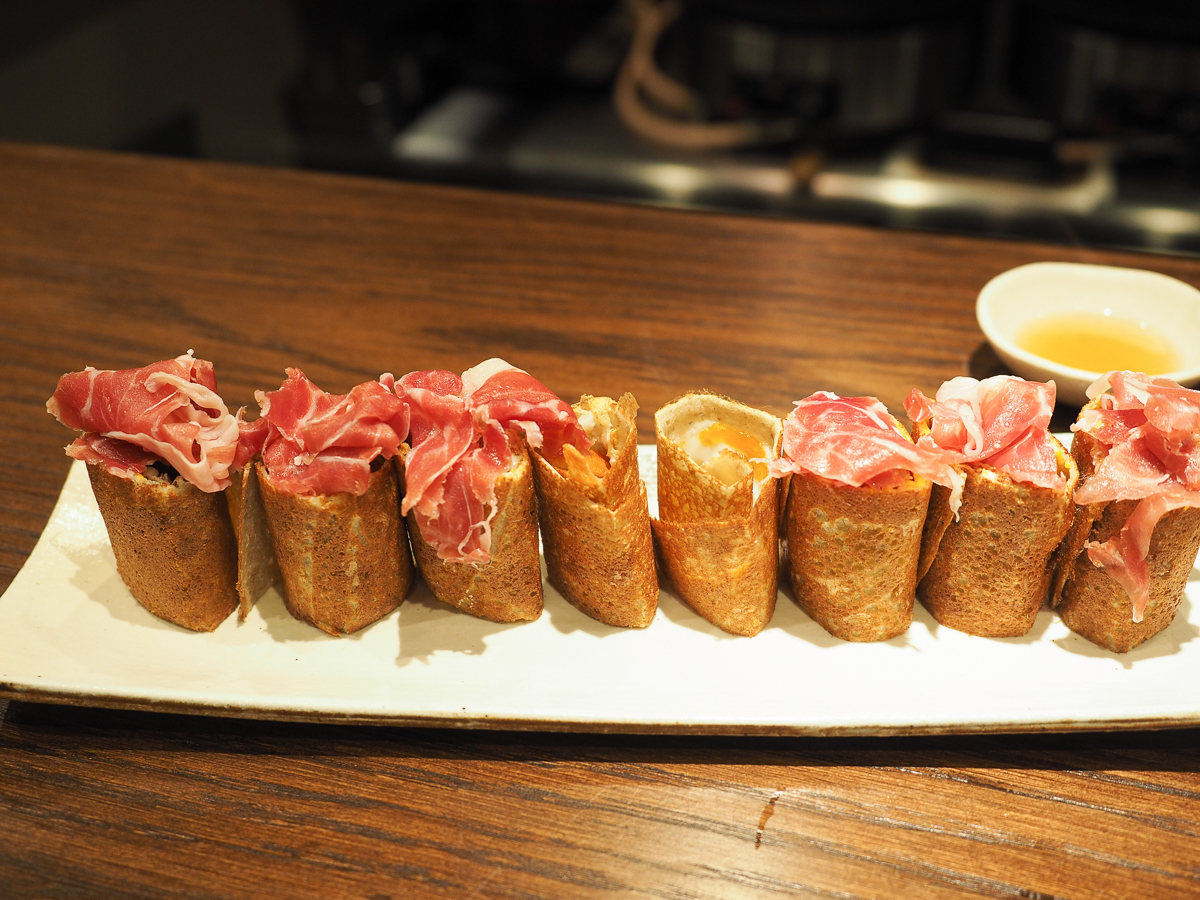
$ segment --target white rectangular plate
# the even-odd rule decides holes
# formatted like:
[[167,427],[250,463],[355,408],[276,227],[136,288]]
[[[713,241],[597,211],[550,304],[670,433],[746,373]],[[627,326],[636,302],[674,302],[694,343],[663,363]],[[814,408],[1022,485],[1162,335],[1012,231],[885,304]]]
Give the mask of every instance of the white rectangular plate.
[[[535,622],[504,626],[473,618],[435,600],[422,583],[395,613],[352,637],[334,638],[291,618],[274,589],[264,596],[244,624],[232,616],[211,634],[196,634],[158,620],[135,603],[119,575],[83,463],[75,463],[36,549],[0,601],[0,698],[274,719],[547,730],[756,734],[892,734],[1171,727],[1200,724],[1200,632],[1195,593],[1200,574],[1194,569],[1181,611],[1171,627],[1127,655],[1113,654],[1073,635],[1050,610],[1042,610],[1030,635],[1016,639],[980,639],[939,626],[918,603],[912,628],[898,639],[876,644],[851,644],[833,638],[781,593],[773,621],[755,638],[732,637],[709,625],[668,591],[662,593],[656,619],[644,631],[614,628],[592,621],[546,585],[545,613]],[[655,447],[641,446],[641,466],[654,504]]]

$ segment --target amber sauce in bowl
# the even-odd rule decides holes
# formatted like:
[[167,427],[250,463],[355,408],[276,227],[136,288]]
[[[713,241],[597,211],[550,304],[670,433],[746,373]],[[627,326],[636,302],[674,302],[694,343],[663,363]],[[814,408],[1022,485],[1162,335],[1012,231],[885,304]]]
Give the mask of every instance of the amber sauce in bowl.
[[1030,322],[1018,333],[1016,343],[1028,352],[1077,369],[1095,372],[1124,369],[1147,373],[1160,374],[1174,372],[1179,368],[1180,355],[1172,344],[1145,321],[1140,322],[1101,314],[1073,312],[1043,316]]
[[1164,375],[1186,385],[1200,380],[1200,290],[1176,279],[1145,270],[1083,264],[1050,262],[1029,264],[1005,271],[988,282],[980,293],[976,306],[978,323],[999,357],[1019,376],[1036,381],[1055,381],[1059,401],[1076,407],[1085,404],[1087,387],[1104,373],[1116,369],[1127,369],[1153,375]]

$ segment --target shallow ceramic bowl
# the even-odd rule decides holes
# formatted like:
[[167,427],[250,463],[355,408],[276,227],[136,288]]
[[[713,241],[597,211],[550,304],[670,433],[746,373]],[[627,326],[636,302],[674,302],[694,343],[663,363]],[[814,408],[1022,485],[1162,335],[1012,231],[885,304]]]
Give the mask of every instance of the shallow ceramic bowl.
[[1086,390],[1102,373],[1073,368],[1032,353],[1018,346],[1015,340],[1026,325],[1039,317],[1075,312],[1107,315],[1144,323],[1171,342],[1181,365],[1176,372],[1160,373],[1184,385],[1200,381],[1200,290],[1171,277],[1152,271],[1077,263],[1045,262],[1024,265],[1001,273],[986,284],[978,296],[976,310],[978,323],[997,354],[1017,375],[1035,381],[1055,380],[1059,402],[1079,406],[1087,402]]

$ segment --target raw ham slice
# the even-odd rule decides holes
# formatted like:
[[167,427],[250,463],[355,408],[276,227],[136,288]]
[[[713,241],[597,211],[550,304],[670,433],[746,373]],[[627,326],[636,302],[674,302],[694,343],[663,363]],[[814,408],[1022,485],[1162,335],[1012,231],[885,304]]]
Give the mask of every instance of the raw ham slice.
[[261,453],[269,428],[269,421],[261,417],[253,422],[246,422],[241,419],[245,409],[240,409],[237,415],[239,431],[237,448],[232,466],[236,470],[240,470],[252,459]]
[[505,431],[516,426],[524,432],[530,444],[548,453],[561,453],[565,443],[586,451],[591,444],[570,406],[526,372],[498,359],[490,359],[464,372],[462,376],[439,370],[412,372],[396,382],[395,392],[410,408],[412,449],[406,460],[406,494],[402,502],[402,513],[413,513],[424,538],[443,560],[483,564],[491,560],[491,524],[497,512],[495,481],[513,462]]
[[[255,392],[262,412],[258,422],[266,422],[262,445],[262,458],[274,486],[289,493],[311,495],[353,494],[362,497],[367,491],[372,462],[378,457],[392,458],[409,431],[409,410],[391,391],[391,375],[355,386],[347,395],[331,395],[319,389],[298,369],[288,368],[286,380],[276,392]],[[254,423],[244,426],[245,446],[250,447],[263,426]]]
[[583,432],[570,405],[555,395],[543,384],[525,371],[513,367],[502,360],[493,358],[463,373],[463,388],[471,407],[488,420],[502,423],[504,427],[518,426],[524,431],[530,445],[552,458],[561,456],[563,444],[571,444],[581,451],[590,450],[591,443]]
[[1048,430],[1055,399],[1055,382],[1037,383],[1010,376],[996,376],[981,381],[970,377],[957,377],[944,383],[932,401],[915,388],[905,403],[906,410],[914,422],[929,422],[930,432],[919,439],[918,444],[933,452],[940,452],[948,463],[990,466],[1009,475],[1013,480],[1048,488],[1062,488],[1066,479],[1058,466],[1056,446]]
[[[401,378],[395,389],[398,396],[405,401],[410,411],[410,442],[413,448],[406,458],[406,494],[402,502],[402,514],[406,515],[415,507],[421,515],[429,519],[436,518],[443,499],[444,484],[449,472],[478,439],[473,416],[462,396],[463,385],[459,376],[447,371],[413,372]],[[508,461],[506,457],[501,464],[507,467]]]
[[107,437],[93,432],[83,435],[66,448],[67,456],[86,462],[105,465],[109,472],[120,477],[130,477],[143,472],[147,466],[158,461],[158,457],[138,446],[123,440]]
[[412,449],[406,459],[406,493],[401,506],[402,514],[413,512],[425,541],[436,548],[441,558],[454,561],[483,563],[490,560],[490,523],[496,512],[494,481],[508,467],[512,459],[503,429],[495,423],[477,423],[462,393],[463,381],[455,374],[443,371],[412,372],[397,381],[395,392],[410,408]]
[[[204,492],[222,491],[230,482],[229,471],[237,450],[240,425],[218,394],[212,362],[195,358],[189,353],[139,369],[112,371],[91,368],[63,375],[46,409],[64,424],[86,434],[67,450],[73,457],[103,463],[112,474],[132,478],[153,461],[163,461]],[[145,459],[122,445],[132,445],[145,451]]]
[[898,423],[881,402],[872,397],[842,398],[827,392],[820,392],[795,403],[795,408],[783,425],[783,457],[768,464],[769,473],[774,477],[804,471],[851,486],[885,486],[896,483],[896,473],[912,472],[949,488],[957,495],[961,493],[963,478],[940,454],[915,444],[899,430]]
[[1148,377],[1138,373],[1116,371],[1106,374],[1088,389],[1089,399],[1099,399],[1098,407],[1086,410],[1071,430],[1086,432],[1109,451],[1090,477],[1075,491],[1075,501],[1083,505],[1121,500],[1139,500],[1119,534],[1104,542],[1087,542],[1089,559],[1121,584],[1131,599],[1133,622],[1141,622],[1150,597],[1147,558],[1154,529],[1166,512],[1183,507],[1200,507],[1200,392],[1185,389],[1169,379]]

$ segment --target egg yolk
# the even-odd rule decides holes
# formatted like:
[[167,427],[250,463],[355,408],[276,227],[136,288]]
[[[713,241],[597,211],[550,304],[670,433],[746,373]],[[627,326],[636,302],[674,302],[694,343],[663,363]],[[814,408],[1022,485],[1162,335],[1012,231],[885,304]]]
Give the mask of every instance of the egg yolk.
[[[762,442],[749,433],[718,422],[711,425],[700,432],[698,436],[700,443],[707,447],[726,447],[738,453],[748,461],[756,459],[762,460],[769,455],[767,449]],[[754,480],[761,480],[767,476],[768,470],[765,462],[756,462],[754,466]]]

